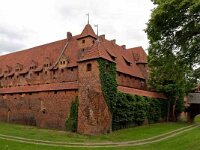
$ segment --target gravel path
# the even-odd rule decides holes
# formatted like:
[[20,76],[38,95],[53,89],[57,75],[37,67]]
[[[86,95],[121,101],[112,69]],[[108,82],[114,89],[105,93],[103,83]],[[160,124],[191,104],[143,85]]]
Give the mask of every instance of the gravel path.
[[132,146],[136,146],[141,145],[150,144],[162,141],[178,135],[189,131],[194,129],[198,127],[200,127],[200,124],[196,124],[192,125],[177,129],[170,132],[169,132],[155,136],[148,138],[139,140],[120,142],[108,142],[90,143],[84,143],[66,142],[56,142],[52,141],[40,140],[25,138],[15,136],[11,136],[2,134],[0,134],[0,139],[4,139],[5,140],[18,142],[31,144],[42,145],[58,147],[113,147]]

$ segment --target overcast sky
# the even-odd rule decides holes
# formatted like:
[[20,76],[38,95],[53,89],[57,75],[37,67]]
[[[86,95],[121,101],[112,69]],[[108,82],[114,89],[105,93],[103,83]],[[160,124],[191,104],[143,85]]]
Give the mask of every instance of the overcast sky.
[[66,32],[70,31],[73,35],[80,34],[87,22],[87,18],[86,14],[90,12],[90,23],[94,29],[94,24],[99,24],[99,34],[105,34],[107,39],[116,39],[118,45],[127,45],[128,48],[132,47],[141,46],[146,50],[148,46],[148,41],[144,30],[150,17],[151,11],[154,7],[150,0],[80,0],[0,0],[0,55],[29,48],[43,44],[66,38]]

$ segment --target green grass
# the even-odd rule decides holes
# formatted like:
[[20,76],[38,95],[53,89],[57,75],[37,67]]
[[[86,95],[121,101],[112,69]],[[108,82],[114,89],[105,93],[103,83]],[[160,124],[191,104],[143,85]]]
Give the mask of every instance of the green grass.
[[[200,150],[199,142],[200,136],[200,129],[198,128],[193,130],[169,139],[158,143],[150,144],[142,146],[129,147],[109,148],[68,148],[56,147],[42,146],[29,144],[25,144],[14,142],[4,140],[0,140],[0,150],[87,150],[85,149],[90,150]],[[8,147],[8,149],[5,148]]]
[[19,125],[16,125],[4,123],[0,123],[0,134],[2,134],[16,136],[27,138],[44,140],[55,141],[76,142],[91,142],[112,141],[124,141],[142,139],[168,132],[187,125],[186,123],[162,123],[154,124],[143,126],[132,128],[115,131],[110,134],[108,134],[97,136],[89,136],[72,133],[63,131],[50,130],[46,129],[39,129],[35,127]]
[[[87,142],[96,141],[122,141],[146,138],[173,130],[188,125],[183,123],[163,123],[146,126],[132,128],[118,131],[112,133],[108,135],[92,136],[86,136],[75,134],[58,131],[39,129],[32,127],[23,126],[19,125],[15,125],[0,123],[0,134],[3,134],[24,137],[38,139],[50,140],[55,141],[83,141]],[[110,148],[72,148],[54,147],[29,144],[4,140],[0,139],[0,150],[87,150],[133,150],[131,149],[138,150],[170,150],[168,149],[175,150],[200,150],[199,142],[200,140],[200,128],[197,128],[185,133],[163,141],[158,143],[150,144],[142,146]]]
[[200,115],[197,115],[194,119],[195,124],[196,123],[200,123]]

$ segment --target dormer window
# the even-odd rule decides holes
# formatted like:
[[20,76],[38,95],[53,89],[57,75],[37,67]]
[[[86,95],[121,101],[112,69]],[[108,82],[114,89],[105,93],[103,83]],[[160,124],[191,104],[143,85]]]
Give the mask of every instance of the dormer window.
[[37,64],[33,59],[30,66],[30,70],[36,69],[37,68]]
[[43,65],[46,69],[46,67],[50,67],[51,63],[50,59],[48,58],[50,57],[46,57],[44,60],[44,65]]
[[127,66],[131,66],[131,62],[124,58],[124,60]]
[[24,65],[22,65],[18,63],[17,63],[15,67],[15,71],[17,72],[22,70],[23,66]]
[[60,59],[59,62],[60,65],[58,66],[61,68],[66,68],[66,67],[69,62],[69,58],[67,57],[63,54]]
[[44,64],[44,67],[49,67],[49,64]]
[[12,68],[11,67],[7,65],[4,71],[5,74],[7,74],[11,72],[12,70]]

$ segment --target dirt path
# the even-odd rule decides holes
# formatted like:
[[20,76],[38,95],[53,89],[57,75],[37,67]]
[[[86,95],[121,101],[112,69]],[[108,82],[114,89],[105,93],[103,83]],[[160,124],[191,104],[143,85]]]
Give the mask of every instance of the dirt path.
[[141,145],[150,144],[162,141],[178,135],[196,128],[199,127],[200,127],[200,124],[194,124],[196,125],[192,125],[178,129],[177,129],[173,131],[149,138],[144,139],[140,140],[129,141],[121,142],[108,142],[90,143],[82,143],[64,142],[57,142],[42,140],[38,140],[32,139],[6,135],[0,134],[0,139],[4,139],[5,140],[18,142],[31,144],[42,145],[60,147],[113,147],[132,146],[136,146]]

